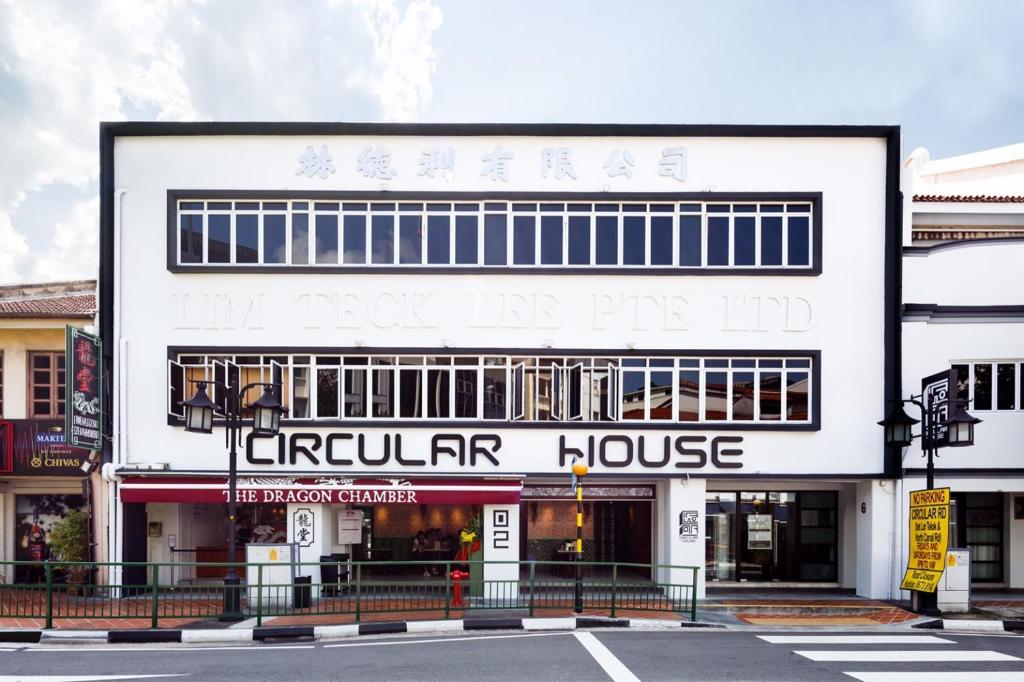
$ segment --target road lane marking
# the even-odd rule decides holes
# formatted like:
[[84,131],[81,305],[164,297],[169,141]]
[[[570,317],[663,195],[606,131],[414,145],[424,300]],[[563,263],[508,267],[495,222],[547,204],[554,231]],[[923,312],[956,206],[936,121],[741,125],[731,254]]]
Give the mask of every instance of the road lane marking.
[[614,682],[640,682],[638,678],[604,645],[591,633],[585,632],[573,632],[574,636]]
[[934,672],[843,672],[848,676],[863,682],[976,682],[1024,682],[1024,672],[996,672],[988,671],[982,672],[960,671],[936,671]]
[[179,651],[183,650],[190,651],[231,651],[235,650],[258,651],[271,651],[283,649],[313,649],[316,645],[265,645],[206,647],[180,646],[181,645],[158,647],[140,647],[127,645],[113,645],[101,647],[76,646],[66,647],[52,647],[46,646],[28,647],[21,650],[28,652],[107,652],[111,651],[126,652]]
[[0,682],[17,682],[21,681],[30,682],[99,682],[109,680],[122,680],[179,677],[188,675],[183,673],[181,674],[137,674],[117,675],[113,674],[105,675],[0,675]]
[[774,636],[768,635],[759,635],[758,638],[772,644],[956,644],[955,641],[928,635],[809,635],[805,636],[797,635]]
[[323,648],[336,648],[409,644],[426,644],[438,642],[455,642],[462,641],[518,638],[563,636],[571,634],[567,632],[546,632],[540,633],[505,635],[489,635],[476,636],[410,640],[404,639],[399,639],[380,641],[322,645]]
[[948,650],[905,650],[863,651],[821,650],[793,651],[794,653],[814,661],[827,662],[860,661],[865,662],[946,662],[969,661],[1020,661],[1020,658],[995,651],[968,651]]

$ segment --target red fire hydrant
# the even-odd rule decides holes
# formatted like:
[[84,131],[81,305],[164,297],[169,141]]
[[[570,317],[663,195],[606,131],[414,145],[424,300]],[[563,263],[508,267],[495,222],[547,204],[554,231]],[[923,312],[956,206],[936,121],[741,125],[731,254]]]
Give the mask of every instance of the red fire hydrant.
[[451,605],[457,607],[463,606],[463,599],[462,580],[470,577],[470,573],[456,569],[451,572],[451,578],[454,582],[454,593]]

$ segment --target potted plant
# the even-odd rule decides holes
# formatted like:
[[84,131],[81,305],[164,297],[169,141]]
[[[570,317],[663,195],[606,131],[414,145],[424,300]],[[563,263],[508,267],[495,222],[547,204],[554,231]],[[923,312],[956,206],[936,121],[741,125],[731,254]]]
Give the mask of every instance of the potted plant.
[[[55,561],[66,562],[83,562],[87,560],[88,554],[88,531],[89,517],[84,511],[72,509],[68,511],[49,533],[51,556]],[[80,565],[71,565],[66,567],[67,575],[67,581],[71,589],[77,590],[77,586],[81,585],[86,582],[88,567]]]

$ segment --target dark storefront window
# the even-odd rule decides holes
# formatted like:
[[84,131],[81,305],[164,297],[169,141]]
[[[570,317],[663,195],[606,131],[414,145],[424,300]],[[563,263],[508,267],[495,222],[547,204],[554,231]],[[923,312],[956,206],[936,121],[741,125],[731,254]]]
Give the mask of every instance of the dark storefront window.
[[951,501],[949,543],[951,548],[971,548],[971,580],[978,582],[1003,582],[1003,495],[999,493],[953,493]]

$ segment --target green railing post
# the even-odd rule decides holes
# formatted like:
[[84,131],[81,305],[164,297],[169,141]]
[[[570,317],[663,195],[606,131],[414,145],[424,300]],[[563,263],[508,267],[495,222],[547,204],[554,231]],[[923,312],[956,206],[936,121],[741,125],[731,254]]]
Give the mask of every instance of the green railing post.
[[611,600],[610,617],[615,619],[616,613],[616,599],[617,577],[617,564],[612,564],[612,571],[611,594]]
[[257,627],[262,626],[262,592],[263,584],[262,582],[263,564],[261,563],[257,565],[257,592],[256,597],[257,601],[256,610],[256,623]]
[[45,578],[46,602],[45,629],[53,629],[53,585],[52,566],[48,559],[44,562]]
[[360,623],[361,613],[361,563],[356,563],[356,585],[355,608],[355,622]]
[[451,595],[451,567],[449,562],[446,562],[445,567],[445,620],[450,619]]
[[152,609],[151,620],[151,629],[158,629],[158,612],[159,578],[159,564],[151,564],[152,571],[151,588]]
[[691,609],[690,614],[691,622],[696,622],[697,594],[696,590],[697,584],[699,567],[693,567],[692,569],[693,575],[691,585]]
[[535,605],[534,601],[535,595],[535,568],[536,566],[535,561],[530,561],[529,566],[529,578],[530,586],[529,607],[528,612],[531,619],[534,615],[534,611]]

